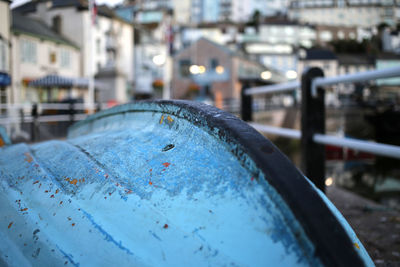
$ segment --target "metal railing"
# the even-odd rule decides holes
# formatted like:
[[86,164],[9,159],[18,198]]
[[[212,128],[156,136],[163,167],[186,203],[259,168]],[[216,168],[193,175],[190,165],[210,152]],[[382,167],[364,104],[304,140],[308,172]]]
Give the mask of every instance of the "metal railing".
[[334,136],[325,134],[325,92],[323,86],[331,85],[341,83],[349,83],[386,78],[400,77],[400,66],[390,68],[363,72],[332,77],[324,77],[323,71],[319,68],[309,68],[304,71],[301,78],[301,82],[296,81],[282,84],[249,88],[242,88],[242,94],[241,109],[242,119],[246,121],[252,121],[252,113],[253,103],[252,96],[263,94],[280,93],[289,92],[301,88],[301,131],[292,129],[271,126],[254,123],[249,123],[257,130],[270,134],[282,136],[289,138],[301,140],[301,167],[307,177],[311,179],[323,192],[325,188],[325,150],[324,145],[331,145],[353,149],[378,155],[400,159],[400,146],[391,145],[349,138]]
[[[67,127],[77,121],[84,120],[89,115],[88,112],[90,108],[86,103],[72,103],[44,103],[26,104],[22,103],[18,104],[0,104],[0,109],[6,111],[5,115],[2,117],[0,113],[0,125],[7,127],[15,128],[19,131],[27,131],[32,142],[41,141],[40,130],[47,125],[52,126],[56,123],[60,127],[66,132]],[[102,104],[98,103],[96,109],[99,110],[107,108],[107,104]],[[19,127],[15,127],[15,125],[19,125]]]
[[272,85],[255,87],[247,89],[245,93],[247,95],[255,95],[273,93],[292,91],[295,89],[299,88],[301,84],[297,81],[293,81],[295,82],[291,82],[280,84],[276,84]]
[[[400,147],[395,145],[383,144],[351,138],[340,137],[329,135],[315,134],[313,137],[314,142],[321,144],[345,147],[359,151],[370,153],[377,155],[385,156],[400,159]],[[302,131],[288,128],[284,128],[260,124],[254,123],[248,123],[253,127],[259,131],[271,134],[299,140],[301,139],[301,132]]]

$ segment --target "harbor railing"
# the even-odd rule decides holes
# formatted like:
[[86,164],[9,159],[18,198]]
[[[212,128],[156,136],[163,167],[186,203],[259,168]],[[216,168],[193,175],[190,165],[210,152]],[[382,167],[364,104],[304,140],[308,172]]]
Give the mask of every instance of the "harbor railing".
[[[59,133],[66,134],[66,129],[76,121],[84,120],[88,115],[88,105],[84,103],[69,102],[67,103],[35,103],[31,104],[27,103],[13,104],[0,104],[0,110],[6,110],[5,116],[0,116],[0,125],[6,127],[10,127],[13,125],[20,125],[19,131],[23,130],[28,132],[30,142],[42,141],[44,136],[41,136],[40,132],[41,127],[51,126],[54,131],[56,127]],[[107,104],[97,103],[96,110],[99,110],[107,108]]]
[[[287,83],[247,88],[244,86],[242,90],[241,109],[241,113],[242,119],[249,122],[253,127],[261,132],[301,140],[301,168],[305,175],[319,188],[323,191],[325,190],[325,145],[330,145],[344,147],[377,155],[400,159],[400,146],[379,143],[350,138],[334,136],[325,134],[325,87],[329,85],[358,82],[386,78],[400,77],[400,66],[385,69],[368,71],[331,77],[324,77],[324,73],[322,69],[315,67],[305,69],[301,77],[301,80]],[[299,88],[301,89],[301,130],[290,129],[259,124],[251,122],[253,115],[253,96],[277,93],[293,92]]]

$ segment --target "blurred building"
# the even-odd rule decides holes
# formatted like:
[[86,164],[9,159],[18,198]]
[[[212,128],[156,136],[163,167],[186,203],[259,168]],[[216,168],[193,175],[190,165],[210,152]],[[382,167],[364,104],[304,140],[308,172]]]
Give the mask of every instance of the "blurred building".
[[[309,49],[300,49],[298,52],[298,68],[297,70],[300,81],[302,75],[306,68],[317,67],[322,69],[325,77],[332,77],[338,75],[339,68],[339,64],[337,56],[331,51],[326,49],[314,48]],[[325,95],[325,101],[326,105],[333,106],[339,106],[339,90],[331,90],[327,89]]]
[[365,54],[337,54],[336,56],[338,60],[338,75],[350,74],[353,73],[362,72],[375,69],[375,58],[371,56],[369,56]]
[[[383,69],[398,66],[400,66],[400,55],[396,55],[392,53],[380,53],[376,58],[375,65],[376,69]],[[386,93],[390,92],[392,98],[395,99],[397,98],[397,101],[400,102],[400,95],[399,91],[400,83],[400,77],[393,77],[395,78],[379,79],[376,82],[376,84],[381,87],[385,87],[387,92]]]
[[383,30],[382,39],[382,50],[385,52],[389,52],[394,53],[398,55],[400,55],[400,29],[392,30],[388,27]]
[[316,41],[316,32],[313,26],[305,24],[298,23],[297,21],[290,20],[286,17],[280,17],[279,16],[265,19],[258,25],[258,29],[254,27],[248,27],[245,36],[246,40],[250,40],[253,38],[257,41],[264,42],[272,44],[289,44],[296,47],[303,47],[308,48],[314,45]]
[[[342,75],[360,72],[363,72],[375,69],[375,57],[370,56],[365,54],[337,54],[338,64],[338,70],[337,74]],[[348,95],[352,94],[358,90],[363,90],[369,82],[365,83],[356,83],[338,84],[334,87],[338,90],[333,91],[337,96],[338,100],[340,97],[340,95]],[[375,81],[369,81],[373,83]]]
[[250,1],[231,0],[219,0],[220,9],[219,18],[220,21],[242,22],[243,22],[247,21],[250,17],[251,13],[249,2]]
[[137,8],[135,4],[125,4],[123,5],[119,5],[114,8],[114,12],[120,17],[129,22],[133,23],[134,19],[134,15]]
[[257,10],[259,11],[261,15],[266,16],[274,16],[280,14],[285,14],[287,10],[288,0],[251,0],[249,4],[250,5],[251,15]]
[[[0,2],[0,104],[4,104],[12,102],[12,97],[10,87],[11,82],[10,57],[11,42],[10,25],[10,21],[11,19],[10,14],[10,10],[9,6],[12,1],[2,0]],[[0,107],[0,115],[6,111]]]
[[400,3],[395,0],[371,0],[367,1],[363,0],[308,0],[292,0],[287,11],[291,19],[295,19],[301,22],[316,24],[340,26],[374,27],[382,23],[386,23],[390,25],[394,25],[399,21],[400,13]]
[[283,73],[287,73],[290,78],[292,79],[297,77],[297,73],[298,57],[297,52],[300,47],[309,48],[316,44],[317,34],[313,26],[300,24],[296,22],[288,20],[284,18],[275,18],[273,19],[268,19],[257,27],[251,26],[246,27],[244,32],[240,35],[239,40],[244,50],[252,59],[257,60],[265,66],[272,66]]
[[129,0],[125,2],[135,4],[138,9],[143,10],[147,10],[166,9],[172,9],[173,3],[174,5],[173,0]]
[[205,38],[222,45],[233,44],[237,44],[239,35],[239,28],[243,26],[237,24],[231,23],[221,22],[223,23],[205,23],[197,26],[185,27],[180,28],[179,36],[179,40],[180,44],[176,44],[180,47],[182,46],[184,47],[188,46],[201,38]]
[[[208,23],[212,22],[216,23],[219,19],[220,11],[220,4],[221,4],[223,0],[191,0],[191,13],[190,20],[192,24]],[[178,6],[181,3],[177,3]]]
[[287,0],[249,0],[245,1],[241,0],[219,0],[219,21],[229,21],[238,23],[245,22],[252,20],[254,14],[257,10],[261,16],[271,16],[284,13],[286,12]]
[[192,16],[191,13],[192,4],[192,0],[173,0],[173,10],[174,20],[177,24],[184,25],[189,25]]
[[315,26],[304,24],[289,20],[286,17],[278,16],[264,19],[256,26],[249,26],[245,24],[231,23],[216,23],[202,24],[197,27],[185,27],[181,28],[179,35],[182,47],[186,47],[190,45],[201,38],[205,38],[219,44],[230,48],[233,50],[242,50],[250,60],[258,62],[267,67],[272,67],[282,73],[287,73],[290,80],[297,77],[298,56],[297,52],[299,48],[310,48],[316,44],[318,35]]
[[[142,98],[148,98],[152,96],[159,98],[162,96],[162,90],[169,82],[166,75],[170,72],[168,61],[169,55],[173,53],[174,48],[174,30],[171,24],[171,13],[169,9],[159,8],[161,9],[143,10],[138,10],[135,14],[135,74],[136,79],[135,88],[135,97],[139,99]],[[157,81],[159,91],[154,90],[153,85]]]
[[79,47],[81,54],[81,75],[87,78],[95,74],[96,80],[102,83],[104,90],[99,89],[96,93],[97,101],[102,102],[112,100],[121,103],[127,102],[130,98],[132,94],[133,74],[133,27],[131,23],[121,18],[112,10],[106,6],[96,6],[97,15],[89,14],[88,3],[86,0],[72,0],[68,1],[58,0],[45,0],[41,1],[29,2],[14,9],[23,15],[42,20],[57,33],[70,39]]
[[359,39],[358,36],[359,38],[358,28],[353,26],[344,26],[322,25],[315,25],[314,27],[316,34],[316,44],[321,46],[325,46],[329,45],[329,43],[333,41],[344,40],[355,40]]
[[67,87],[63,87],[61,83],[57,85],[55,80],[51,87],[43,88],[34,88],[28,85],[31,82],[51,74],[57,77],[79,78],[81,73],[80,68],[80,51],[78,46],[68,39],[57,33],[40,20],[23,16],[17,12],[13,12],[11,29],[12,33],[12,57],[13,69],[12,73],[13,77],[13,90],[16,94],[15,103],[49,102],[60,101],[67,98],[82,98],[87,97],[87,89],[82,89]]
[[268,69],[256,61],[249,60],[238,53],[231,50],[226,47],[204,38],[202,38],[175,54],[173,61],[173,69],[174,67],[172,82],[172,97],[180,99],[206,99],[214,101],[215,105],[221,108],[224,103],[236,103],[239,101],[243,82],[249,80],[264,80],[265,83],[275,83],[282,82],[286,80],[280,73],[272,69]]
[[332,51],[325,49],[313,48],[311,49],[300,49],[298,52],[299,63],[298,64],[298,73],[303,73],[304,69],[308,67],[317,67],[321,68],[324,72],[325,77],[332,77],[338,75],[338,60],[336,55]]
[[131,4],[134,3],[138,9],[147,10],[154,10],[162,8],[165,8],[173,10],[175,22],[181,25],[194,25],[206,23],[226,22],[241,23],[251,20],[254,13],[258,9],[260,16],[271,16],[277,14],[281,14],[286,12],[287,0],[213,0],[163,0],[139,1],[127,1]]

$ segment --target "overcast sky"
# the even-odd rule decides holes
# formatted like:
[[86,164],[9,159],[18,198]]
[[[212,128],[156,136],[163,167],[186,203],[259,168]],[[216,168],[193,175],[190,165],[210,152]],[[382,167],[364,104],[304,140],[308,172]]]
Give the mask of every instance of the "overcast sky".
[[[111,6],[118,4],[122,2],[124,0],[96,0],[96,3],[99,4],[104,4],[113,5]],[[30,1],[31,0],[13,0],[12,4],[11,5],[12,8],[20,5]]]

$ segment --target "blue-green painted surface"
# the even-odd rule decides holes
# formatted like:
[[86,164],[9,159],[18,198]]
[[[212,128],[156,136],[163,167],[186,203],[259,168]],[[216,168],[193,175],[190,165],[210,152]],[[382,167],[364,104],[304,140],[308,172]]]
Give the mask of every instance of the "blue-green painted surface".
[[11,143],[11,142],[7,134],[6,129],[2,126],[0,124],[0,147],[8,145],[12,144]]
[[[19,144],[0,149],[0,264],[15,266],[115,266],[318,266],[322,263],[315,255],[315,246],[309,239],[289,208],[273,187],[269,185],[248,155],[238,152],[241,147],[221,135],[218,128],[209,128],[200,114],[194,114],[175,105],[160,105],[148,103],[121,106],[93,116],[83,122],[78,123],[71,129],[67,140],[46,142],[33,145]],[[362,245],[354,235],[353,239],[366,263],[372,264]],[[343,224],[351,230],[344,220]]]

